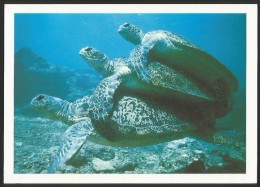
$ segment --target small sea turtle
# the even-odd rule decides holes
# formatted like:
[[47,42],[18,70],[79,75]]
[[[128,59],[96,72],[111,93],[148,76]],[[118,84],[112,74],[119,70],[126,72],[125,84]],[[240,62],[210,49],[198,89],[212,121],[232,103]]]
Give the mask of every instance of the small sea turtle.
[[113,146],[136,146],[154,144],[183,137],[191,134],[200,128],[188,120],[164,109],[158,105],[144,101],[136,97],[124,96],[119,97],[110,113],[108,118],[105,121],[97,120],[95,114],[93,113],[94,107],[99,107],[103,102],[92,103],[92,97],[95,95],[87,96],[72,103],[58,98],[42,94],[38,94],[31,102],[33,106],[49,116],[51,118],[64,121],[71,125],[65,132],[63,141],[59,152],[55,157],[53,162],[48,169],[49,174],[54,172],[80,150],[85,141],[91,141],[99,144]]
[[[103,80],[98,86],[104,90],[102,95],[104,104],[102,107],[102,112],[99,113],[100,118],[105,118],[113,106],[112,98],[117,89],[119,88],[119,92],[132,93],[139,96],[141,95],[147,98],[162,100],[165,100],[168,105],[172,101],[181,105],[185,108],[192,108],[194,109],[193,113],[198,113],[210,116],[219,117],[214,113],[219,113],[217,107],[215,107],[215,101],[201,89],[199,85],[190,80],[181,73],[172,68],[170,68],[165,65],[155,61],[152,61],[148,66],[148,70],[150,71],[151,79],[150,83],[141,80],[136,76],[135,68],[129,58],[118,58],[111,60],[102,52],[92,47],[85,47],[80,50],[80,54],[82,58],[104,76]],[[212,125],[215,122],[210,121],[208,125]],[[214,118],[210,117],[211,120]]]
[[149,60],[147,59],[155,60],[173,67],[177,70],[183,71],[187,75],[199,82],[207,88],[209,93],[211,93],[215,97],[216,103],[218,108],[222,107],[223,109],[217,111],[219,112],[218,116],[224,116],[230,108],[232,103],[232,94],[238,90],[238,82],[234,75],[222,64],[212,56],[194,44],[180,36],[167,31],[159,30],[146,33],[134,25],[129,23],[125,23],[120,25],[118,31],[123,38],[136,45],[135,49],[130,52],[130,57],[138,75],[144,81],[150,82],[150,74],[147,68]]

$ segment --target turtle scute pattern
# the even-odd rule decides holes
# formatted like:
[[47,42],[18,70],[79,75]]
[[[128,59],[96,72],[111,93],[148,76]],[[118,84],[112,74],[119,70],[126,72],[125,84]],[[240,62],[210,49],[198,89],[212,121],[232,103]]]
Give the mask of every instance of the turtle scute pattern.
[[153,135],[165,134],[174,132],[178,133],[179,132],[185,132],[190,131],[195,129],[195,126],[193,126],[188,122],[177,119],[177,117],[165,111],[155,107],[150,106],[150,104],[145,103],[140,100],[141,99],[125,96],[118,103],[112,115],[111,119],[117,123],[116,127],[118,131],[126,134],[133,133],[133,134],[142,135],[155,134]]

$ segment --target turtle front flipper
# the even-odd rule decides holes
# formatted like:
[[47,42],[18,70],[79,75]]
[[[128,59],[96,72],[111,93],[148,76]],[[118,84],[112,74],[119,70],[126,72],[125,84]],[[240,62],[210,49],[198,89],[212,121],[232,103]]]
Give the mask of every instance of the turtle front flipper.
[[54,160],[52,164],[48,167],[47,172],[49,173],[53,173],[57,170],[71,158],[76,153],[80,150],[86,140],[86,138],[90,135],[94,133],[94,129],[92,125],[91,120],[90,118],[86,119],[85,117],[84,121],[75,124],[68,128],[63,137],[64,141],[59,152],[54,158]]
[[113,106],[113,97],[115,92],[118,87],[123,81],[125,77],[131,73],[131,71],[127,66],[123,66],[116,71],[116,73],[102,80],[97,87],[93,94],[90,98],[88,102],[89,108],[89,113],[91,117],[92,118],[96,120],[105,120],[105,119],[109,114]]
[[148,64],[148,56],[150,49],[150,47],[139,45],[131,51],[130,56],[130,62],[131,70],[132,68],[137,75],[139,79],[148,83],[150,83],[151,79],[151,77],[149,69],[147,68]]

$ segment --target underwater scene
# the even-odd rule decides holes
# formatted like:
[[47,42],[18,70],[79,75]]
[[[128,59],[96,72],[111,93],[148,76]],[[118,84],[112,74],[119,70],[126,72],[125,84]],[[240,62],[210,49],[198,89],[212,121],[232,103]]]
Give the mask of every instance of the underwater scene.
[[178,173],[246,173],[246,14],[103,14],[15,14],[14,108],[14,173],[19,174],[71,173],[80,174],[114,173],[119,174],[155,174]]

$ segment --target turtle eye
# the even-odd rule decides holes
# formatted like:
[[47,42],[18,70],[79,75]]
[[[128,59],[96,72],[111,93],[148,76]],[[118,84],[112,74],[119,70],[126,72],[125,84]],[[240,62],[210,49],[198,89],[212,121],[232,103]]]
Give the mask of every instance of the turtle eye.
[[125,24],[123,25],[127,27],[131,25],[129,23],[125,23]]
[[38,101],[40,101],[45,98],[44,97],[43,95],[39,95],[36,99]]
[[83,50],[87,52],[88,52],[92,49],[89,47],[88,47]]

